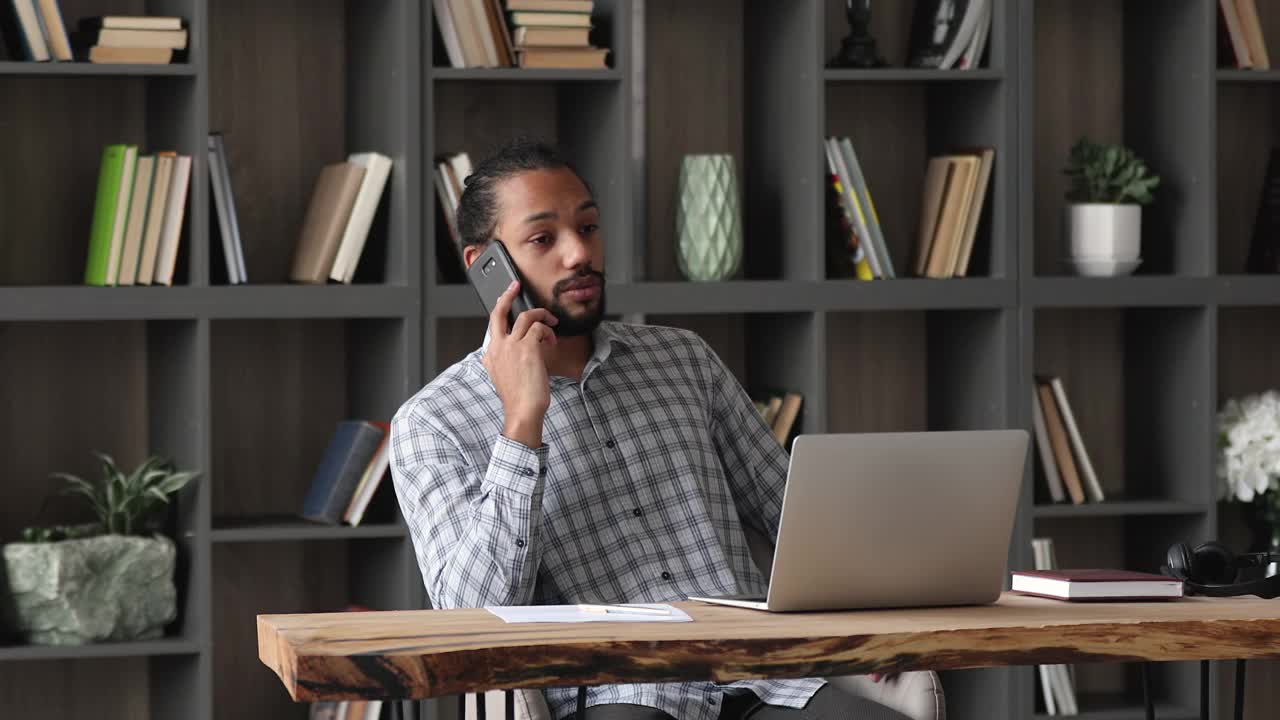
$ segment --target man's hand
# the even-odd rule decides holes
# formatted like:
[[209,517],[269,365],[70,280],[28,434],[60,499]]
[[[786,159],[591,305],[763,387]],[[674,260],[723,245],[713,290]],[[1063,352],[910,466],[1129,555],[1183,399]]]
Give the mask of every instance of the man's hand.
[[895,673],[869,673],[870,679],[874,682],[880,682],[883,680],[891,683],[896,681],[899,677],[900,673],[893,672]]
[[541,445],[542,422],[550,403],[549,375],[542,354],[543,343],[554,346],[557,339],[551,327],[559,320],[545,308],[536,308],[520,313],[508,334],[508,316],[519,285],[518,281],[512,283],[496,302],[489,319],[490,340],[482,361],[491,378],[504,409],[504,436],[535,449]]

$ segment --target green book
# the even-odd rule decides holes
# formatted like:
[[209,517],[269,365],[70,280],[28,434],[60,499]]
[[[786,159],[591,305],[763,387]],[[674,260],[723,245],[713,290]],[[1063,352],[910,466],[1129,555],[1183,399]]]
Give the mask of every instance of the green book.
[[84,279],[85,284],[100,286],[106,285],[107,267],[111,248],[112,234],[126,148],[125,144],[113,144],[105,147],[102,156],[92,223],[88,256]]

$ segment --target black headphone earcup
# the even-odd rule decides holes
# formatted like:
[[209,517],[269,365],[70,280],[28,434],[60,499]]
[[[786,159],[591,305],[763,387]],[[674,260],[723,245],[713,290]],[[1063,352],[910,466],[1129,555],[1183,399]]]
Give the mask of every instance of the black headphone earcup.
[[1186,543],[1179,542],[1171,546],[1167,552],[1166,562],[1170,573],[1173,577],[1184,580],[1188,580],[1188,574],[1190,566],[1190,551]]
[[1237,571],[1234,554],[1224,545],[1215,541],[1209,541],[1198,546],[1191,554],[1188,573],[1188,577],[1196,582],[1204,584],[1226,584],[1234,582],[1237,576]]

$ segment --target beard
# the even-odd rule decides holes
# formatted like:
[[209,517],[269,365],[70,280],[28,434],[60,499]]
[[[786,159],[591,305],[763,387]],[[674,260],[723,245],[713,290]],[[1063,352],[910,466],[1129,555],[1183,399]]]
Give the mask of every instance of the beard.
[[[548,299],[537,292],[533,293],[533,300],[536,305],[546,309],[556,317],[558,322],[552,329],[558,337],[574,337],[588,334],[594,331],[603,319],[605,312],[606,287],[605,276],[602,271],[587,270],[560,281],[552,289],[552,298]],[[595,278],[599,284],[599,293],[585,314],[573,317],[559,300],[561,294],[569,284],[579,281],[584,278]]]

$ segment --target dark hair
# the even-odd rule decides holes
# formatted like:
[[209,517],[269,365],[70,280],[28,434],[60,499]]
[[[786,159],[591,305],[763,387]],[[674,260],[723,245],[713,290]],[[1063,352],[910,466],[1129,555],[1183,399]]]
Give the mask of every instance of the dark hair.
[[493,237],[497,219],[497,205],[496,184],[522,172],[566,168],[581,176],[571,164],[563,158],[553,145],[535,138],[517,137],[501,145],[479,163],[465,181],[457,213],[457,225],[463,246],[485,244]]

